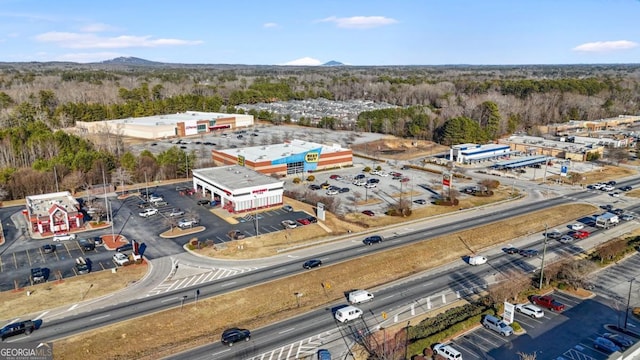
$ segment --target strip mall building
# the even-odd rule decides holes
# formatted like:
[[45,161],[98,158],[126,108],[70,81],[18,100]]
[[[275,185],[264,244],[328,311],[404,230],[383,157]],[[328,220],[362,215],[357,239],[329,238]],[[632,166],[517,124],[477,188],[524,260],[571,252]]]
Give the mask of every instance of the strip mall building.
[[352,166],[353,162],[352,149],[343,148],[338,144],[327,145],[299,140],[293,140],[282,144],[259,146],[233,149],[211,150],[214,163],[219,166],[230,165],[238,165],[266,175],[290,175],[310,173],[320,170]]

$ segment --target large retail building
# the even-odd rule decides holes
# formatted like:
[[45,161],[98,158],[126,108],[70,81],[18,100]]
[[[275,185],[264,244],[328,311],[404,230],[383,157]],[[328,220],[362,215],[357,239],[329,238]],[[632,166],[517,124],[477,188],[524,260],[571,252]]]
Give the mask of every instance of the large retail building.
[[149,139],[161,139],[175,137],[179,137],[202,134],[253,126],[254,120],[253,115],[186,111],[187,112],[173,114],[92,122],[76,121],[76,127],[84,132],[94,134],[115,134],[130,137]]
[[325,169],[338,168],[353,165],[353,155],[351,149],[343,148],[339,144],[327,145],[299,140],[293,140],[281,144],[219,150],[212,150],[213,162],[219,166],[234,164],[254,170],[263,174],[272,175],[272,174],[283,175],[303,174]]
[[257,172],[242,166],[234,165],[199,169],[193,170],[193,187],[198,192],[209,199],[219,201],[222,208],[232,213],[252,211],[256,209],[266,208],[283,204],[284,182],[275,178]]

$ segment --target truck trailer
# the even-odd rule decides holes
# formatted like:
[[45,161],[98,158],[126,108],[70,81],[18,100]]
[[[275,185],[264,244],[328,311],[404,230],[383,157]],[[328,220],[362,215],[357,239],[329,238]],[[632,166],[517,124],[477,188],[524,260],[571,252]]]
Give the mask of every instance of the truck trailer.
[[603,214],[595,217],[595,226],[598,227],[607,229],[607,228],[618,225],[620,221],[618,215],[611,213],[607,212]]

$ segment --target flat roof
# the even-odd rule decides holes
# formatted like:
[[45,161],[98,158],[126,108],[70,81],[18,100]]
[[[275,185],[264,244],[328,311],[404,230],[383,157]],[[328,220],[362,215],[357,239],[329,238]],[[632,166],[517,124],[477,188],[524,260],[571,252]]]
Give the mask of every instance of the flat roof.
[[42,194],[40,195],[26,196],[25,200],[31,216],[42,217],[49,217],[50,211],[56,206],[63,209],[68,213],[73,213],[78,211],[79,202],[72,196],[70,192],[56,192],[58,193]]
[[249,187],[262,186],[284,182],[269,176],[242,166],[236,165],[229,165],[226,166],[197,169],[193,170],[194,175],[205,180],[209,179],[224,185],[227,188],[232,191]]
[[227,154],[235,157],[242,156],[247,160],[254,162],[265,161],[271,161],[289,156],[308,152],[314,150],[320,150],[321,154],[340,152],[348,150],[337,144],[327,145],[306,141],[298,140],[293,140],[281,144],[265,145],[250,147],[218,150],[218,152]]
[[508,149],[511,147],[509,145],[501,144],[488,144],[475,148],[462,150],[461,153],[469,156],[471,155],[484,153],[499,150],[503,150]]
[[221,118],[225,118],[241,116],[250,116],[250,115],[218,113],[209,112],[187,111],[186,112],[180,113],[161,115],[110,120],[103,121],[104,123],[111,124],[132,124],[145,126],[174,125],[180,122],[184,122],[194,120],[212,120]]

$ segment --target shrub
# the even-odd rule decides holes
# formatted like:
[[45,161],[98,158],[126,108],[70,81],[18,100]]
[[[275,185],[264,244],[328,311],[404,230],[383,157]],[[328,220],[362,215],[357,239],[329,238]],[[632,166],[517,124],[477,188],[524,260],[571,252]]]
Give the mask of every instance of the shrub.
[[294,178],[293,181],[294,184],[299,184],[301,181],[301,179],[299,178]]
[[517,322],[514,322],[509,325],[513,328],[514,332],[518,332],[523,330],[522,329],[521,325]]
[[315,181],[315,177],[314,175],[310,175],[307,177],[307,181],[311,182]]
[[187,247],[189,250],[193,250],[195,249],[195,245],[194,245],[190,243],[187,245]]
[[364,168],[363,171],[364,172],[369,172],[371,171],[371,167],[368,166]]

